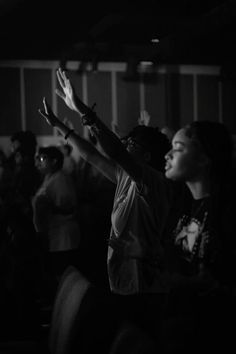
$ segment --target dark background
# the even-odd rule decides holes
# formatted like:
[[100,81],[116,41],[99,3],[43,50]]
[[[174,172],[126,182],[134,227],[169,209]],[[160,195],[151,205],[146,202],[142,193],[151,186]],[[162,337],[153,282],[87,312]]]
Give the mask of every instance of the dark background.
[[[236,33],[236,0],[227,1],[213,0],[165,0],[161,1],[153,0],[146,0],[142,2],[125,0],[105,2],[104,0],[98,1],[84,1],[68,0],[64,1],[46,0],[0,0],[0,60],[18,59],[73,60],[123,61],[132,60],[151,60],[158,63],[171,64],[204,64],[228,66],[233,71],[235,57]],[[159,43],[155,44],[150,41],[154,38],[159,38]]]
[[[84,133],[78,119],[54,95],[55,71],[58,65],[67,69],[70,61],[76,62],[76,67],[68,72],[82,98],[86,97],[89,105],[97,102],[96,111],[108,126],[116,125],[121,135],[125,135],[137,122],[141,109],[146,109],[151,116],[150,124],[161,126],[168,125],[175,130],[195,119],[201,120],[206,119],[222,121],[229,127],[232,134],[236,134],[236,73],[235,69],[236,57],[236,0],[225,1],[213,0],[146,0],[141,4],[137,1],[121,0],[117,2],[68,0],[64,1],[46,0],[0,0],[0,73],[1,77],[0,138],[10,136],[13,131],[21,129],[32,129],[38,137],[55,136],[55,132],[38,116],[38,109],[42,104],[42,97],[46,96],[62,119],[68,119],[78,131]],[[155,65],[143,76],[137,75],[137,64],[141,61],[152,61]],[[103,62],[107,65],[105,69],[93,67],[88,70],[80,64],[99,64]],[[118,70],[124,63],[128,64],[126,69]],[[152,38],[159,38],[159,43],[152,43]],[[7,149],[6,139],[0,143]]]

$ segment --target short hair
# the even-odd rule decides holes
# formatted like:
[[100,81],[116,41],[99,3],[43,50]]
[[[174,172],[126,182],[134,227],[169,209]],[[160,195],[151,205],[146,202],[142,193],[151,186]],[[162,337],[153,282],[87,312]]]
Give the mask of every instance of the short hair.
[[46,147],[40,147],[38,150],[38,155],[44,155],[48,157],[48,158],[53,160],[54,158],[56,161],[55,167],[58,171],[59,170],[63,167],[64,157],[63,153],[62,153],[58,147],[54,146],[48,146]]
[[145,150],[151,154],[151,158],[149,164],[154,168],[160,171],[164,172],[165,164],[165,156],[170,149],[171,149],[171,145],[166,135],[161,132],[158,127],[154,127],[142,125],[138,125],[132,129],[127,138],[129,137],[133,138],[144,147]]

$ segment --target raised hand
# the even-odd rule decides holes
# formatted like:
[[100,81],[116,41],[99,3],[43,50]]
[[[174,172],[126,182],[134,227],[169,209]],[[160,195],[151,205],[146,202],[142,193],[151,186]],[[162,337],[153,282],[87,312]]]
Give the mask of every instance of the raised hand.
[[78,111],[78,108],[76,104],[75,92],[74,89],[71,84],[69,79],[66,76],[65,71],[61,71],[63,70],[60,68],[59,68],[56,73],[57,73],[57,77],[60,85],[62,89],[62,91],[58,89],[55,91],[57,95],[63,99],[66,104],[71,110]]
[[138,120],[138,124],[141,125],[143,125],[148,126],[150,121],[150,117],[149,113],[145,110],[141,110],[140,112],[140,116]]
[[57,77],[60,85],[63,91],[56,89],[56,94],[63,99],[66,104],[70,109],[75,111],[79,113],[82,119],[82,124],[90,126],[91,125],[95,122],[96,118],[97,118],[95,113],[93,111],[93,107],[92,109],[90,108],[82,102],[76,93],[70,81],[67,77],[64,70],[63,72],[61,68],[60,67],[57,71]]
[[54,126],[55,126],[58,121],[58,119],[53,112],[50,106],[46,100],[45,96],[43,99],[43,102],[44,110],[40,110],[40,108],[38,111],[46,120],[49,125]]

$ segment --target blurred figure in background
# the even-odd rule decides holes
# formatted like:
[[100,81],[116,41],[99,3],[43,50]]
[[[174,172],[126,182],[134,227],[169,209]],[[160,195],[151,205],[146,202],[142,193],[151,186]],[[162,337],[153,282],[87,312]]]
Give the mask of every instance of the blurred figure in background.
[[12,144],[12,152],[10,156],[4,164],[4,168],[0,191],[1,195],[0,223],[1,233],[1,277],[3,304],[2,319],[6,319],[4,327],[7,336],[18,336],[31,335],[39,323],[37,313],[37,306],[36,302],[38,294],[38,286],[40,274],[40,257],[38,249],[37,237],[33,223],[32,197],[39,186],[41,182],[41,176],[34,164],[34,156],[36,148],[36,136],[30,131],[25,132],[21,131],[13,134],[11,138]]
[[55,146],[39,147],[36,159],[36,165],[43,177],[43,181],[36,193],[33,199],[33,219],[35,227],[45,251],[46,263],[46,271],[51,275],[53,296],[59,279],[65,268],[70,264],[75,265],[77,261],[79,244],[80,244],[80,228],[78,220],[78,204],[76,190],[74,183],[71,177],[63,171],[63,153]]
[[95,136],[105,153],[101,153],[88,141],[69,128],[55,116],[45,98],[43,102],[45,110],[39,111],[49,124],[55,127],[64,135],[65,139],[77,147],[82,157],[100,171],[107,178],[116,185],[113,207],[111,214],[111,229],[108,244],[108,273],[110,289],[113,294],[112,298],[116,303],[112,307],[115,322],[117,316],[137,323],[150,333],[156,332],[160,321],[163,301],[168,290],[165,276],[164,253],[161,244],[161,239],[171,202],[170,191],[170,185],[163,175],[165,162],[164,157],[170,147],[168,139],[157,128],[142,126],[135,134],[128,138],[128,144],[126,148],[115,134],[105,126],[92,110],[79,99],[64,72],[60,68],[57,73],[62,91],[57,91],[58,95],[63,98],[68,107],[77,112],[82,121]]

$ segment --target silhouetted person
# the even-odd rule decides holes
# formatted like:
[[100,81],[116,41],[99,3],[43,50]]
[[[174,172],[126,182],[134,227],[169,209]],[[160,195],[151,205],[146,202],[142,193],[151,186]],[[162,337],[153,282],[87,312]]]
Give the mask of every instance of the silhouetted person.
[[116,186],[113,208],[111,215],[111,230],[108,245],[108,274],[111,292],[115,295],[117,305],[116,310],[118,315],[123,314],[151,331],[160,319],[163,300],[168,290],[165,277],[163,251],[161,244],[161,238],[170,206],[169,191],[169,184],[163,175],[164,157],[169,148],[169,142],[165,135],[159,132],[157,128],[143,126],[141,131],[129,138],[127,149],[122,143],[119,138],[106,127],[91,109],[79,99],[64,72],[59,69],[57,73],[59,82],[63,92],[57,91],[59,95],[71,109],[75,111],[81,116],[83,124],[87,126],[97,138],[105,154],[99,151],[89,142],[70,129],[55,116],[44,98],[44,110],[40,112],[46,119],[49,124],[57,128],[69,142],[77,147],[82,157],[95,167]]

